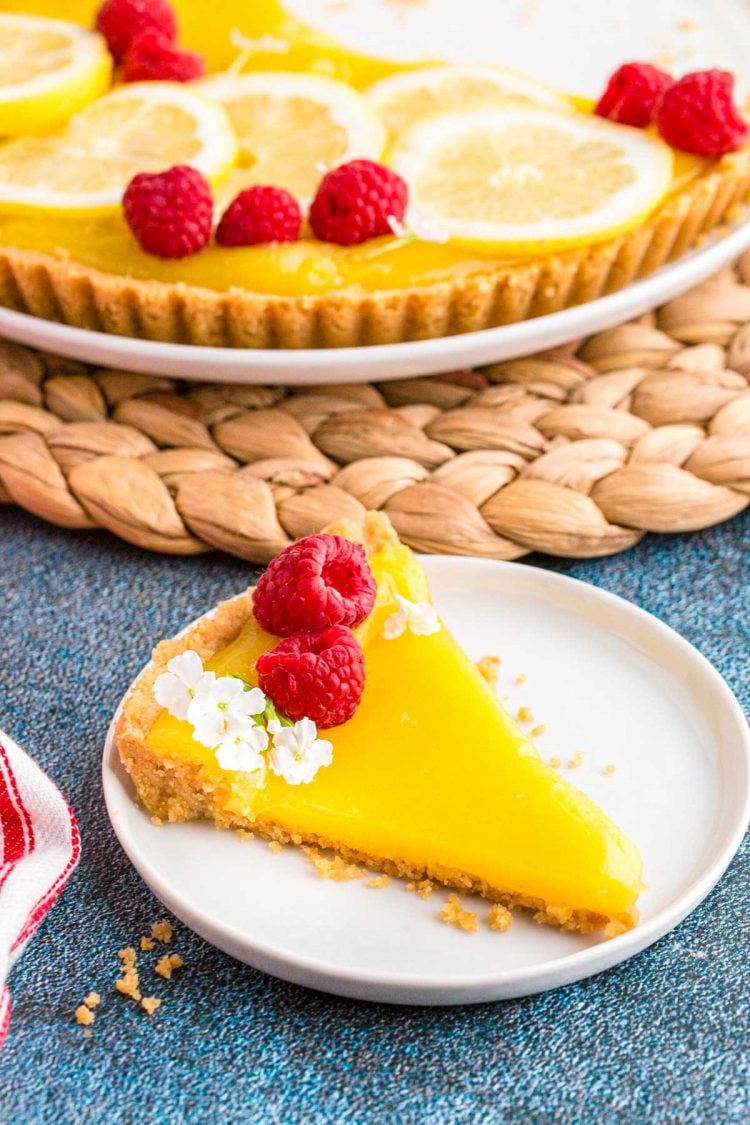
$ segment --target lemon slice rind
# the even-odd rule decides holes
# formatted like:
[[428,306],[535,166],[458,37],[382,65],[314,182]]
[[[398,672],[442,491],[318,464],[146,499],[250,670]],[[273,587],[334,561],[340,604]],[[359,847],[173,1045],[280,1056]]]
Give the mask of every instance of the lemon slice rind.
[[[407,223],[413,218],[415,230],[421,225],[439,230],[444,238],[467,245],[515,253],[551,252],[588,244],[615,236],[642,223],[669,191],[672,181],[673,153],[665,143],[647,132],[581,114],[562,114],[524,106],[431,117],[412,127],[396,143],[388,154],[388,163],[408,182],[411,193]],[[572,144],[603,143],[635,172],[632,182],[611,193],[604,204],[593,211],[560,218],[544,216],[532,222],[512,218],[484,220],[471,213],[464,215],[448,214],[440,202],[453,188],[429,190],[430,170],[454,141],[476,134],[488,143],[488,137],[500,141],[514,130],[517,136],[544,129],[567,135]],[[499,158],[494,176],[505,177],[524,174],[532,185],[539,171],[528,159],[520,170]],[[471,185],[475,197],[491,198],[493,174],[485,181]],[[555,176],[565,177],[567,171],[563,165],[555,170]]]
[[[572,112],[572,103],[554,89],[535,79],[509,68],[498,65],[451,65],[447,64],[407,71],[390,76],[377,82],[364,91],[365,96],[380,115],[389,131],[395,136],[427,117],[456,112],[471,112],[481,109],[498,107],[489,91],[511,104],[515,102],[528,103],[563,112]],[[452,104],[447,88],[440,96],[440,86],[460,88],[462,84],[472,83],[488,89],[488,101],[475,89],[470,105]],[[432,100],[432,104],[417,116],[404,121],[404,108],[410,98],[423,92]]]
[[[304,205],[308,203],[322,174],[330,167],[358,158],[380,159],[388,142],[386,131],[378,116],[363,95],[344,83],[316,75],[284,71],[257,71],[239,75],[224,74],[210,77],[195,85],[202,94],[224,106],[232,120],[232,105],[256,97],[277,99],[279,103],[299,99],[320,107],[322,131],[326,127],[322,114],[346,135],[346,145],[331,161],[312,151],[307,166],[315,181],[315,188],[310,181],[305,187],[280,165],[277,172],[273,166],[273,153],[254,153],[263,172],[260,177],[252,167],[238,169],[231,179],[244,181],[244,185],[263,182],[286,188]],[[291,155],[293,164],[295,146],[294,137],[287,134],[282,155]],[[237,137],[241,153],[250,148],[250,142],[239,133]],[[308,127],[304,140],[312,138],[312,130]]]
[[[98,34],[66,21],[9,13],[0,13],[0,59],[9,33],[27,33],[31,43],[35,37],[54,36],[66,44],[51,51],[47,69],[28,78],[0,84],[0,135],[7,136],[41,131],[55,127],[108,89],[112,72],[112,61],[103,38]],[[53,65],[56,55],[61,58],[61,65]]]
[[[61,132],[36,138],[18,138],[0,146],[0,205],[11,211],[43,210],[50,212],[76,212],[89,216],[118,209],[127,183],[139,171],[163,170],[175,164],[186,163],[202,172],[213,183],[220,181],[233,165],[236,157],[236,141],[224,109],[182,84],[163,82],[143,82],[119,87],[73,116]],[[109,187],[90,191],[64,191],[53,187],[55,157],[63,164],[78,161],[83,169],[86,163],[105,156],[117,156],[116,141],[110,134],[89,133],[87,123],[102,110],[127,101],[134,102],[129,126],[144,109],[162,106],[167,110],[181,110],[195,122],[194,136],[198,150],[182,155],[170,146],[166,135],[153,152],[123,151],[123,157],[132,157]],[[26,177],[34,168],[35,153],[46,178],[33,183],[12,181],[7,172],[15,156],[23,160]]]

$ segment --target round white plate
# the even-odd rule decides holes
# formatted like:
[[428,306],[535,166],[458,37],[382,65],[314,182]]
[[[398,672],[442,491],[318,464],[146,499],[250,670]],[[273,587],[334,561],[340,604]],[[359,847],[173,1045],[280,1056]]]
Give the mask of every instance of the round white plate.
[[[750,787],[750,735],[740,707],[721,677],[695,649],[655,618],[619,598],[575,580],[524,565],[448,557],[427,557],[424,561],[441,614],[471,656],[501,655],[501,695],[508,695],[508,707],[529,706],[548,731],[536,741],[542,754],[567,759],[582,750],[583,765],[565,774],[609,812],[642,850],[648,887],[639,904],[643,918],[636,929],[611,941],[563,933],[534,923],[517,911],[509,933],[492,932],[486,924],[487,903],[465,895],[463,903],[480,914],[479,932],[470,935],[437,921],[445,890],[421,901],[397,879],[379,891],[367,887],[366,880],[334,883],[319,878],[296,847],[275,855],[261,839],[245,842],[204,822],[156,827],[136,804],[109,734],[104,752],[103,785],[110,820],[126,853],[151,889],[176,916],[208,941],[242,961],[293,982],[360,999],[418,1004],[453,1004],[519,997],[570,983],[626,960],[669,931],[710,892],[738,847],[748,822]],[[520,674],[528,676],[521,687],[512,684]],[[613,775],[603,773],[609,763],[618,767]]]
[[0,307],[0,336],[64,356],[100,365],[159,375],[221,383],[301,385],[378,381],[445,372],[465,367],[498,362],[560,345],[636,317],[698,284],[750,246],[750,221],[725,236],[707,244],[624,290],[563,311],[514,324],[466,334],[405,343],[349,348],[283,350],[263,349],[231,349],[155,342],[84,330]]

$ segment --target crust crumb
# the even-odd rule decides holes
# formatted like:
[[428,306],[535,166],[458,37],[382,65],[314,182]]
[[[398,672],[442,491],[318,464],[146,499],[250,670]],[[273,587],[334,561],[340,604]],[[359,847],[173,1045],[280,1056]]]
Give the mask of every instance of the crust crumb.
[[269,850],[274,853],[280,853],[283,849],[283,845],[277,840],[270,840],[267,845]]
[[613,917],[606,925],[603,932],[603,936],[607,940],[617,937],[626,932],[630,927],[621,920]]
[[489,908],[488,917],[489,924],[492,929],[499,932],[507,932],[511,926],[512,922],[512,914],[507,908],[501,904],[495,904]]
[[364,868],[354,864],[349,864],[338,855],[328,858],[316,849],[311,847],[303,849],[309,863],[321,878],[341,882],[363,878],[367,873]]
[[141,1001],[141,1006],[148,1016],[152,1016],[157,1009],[161,1006],[162,1001],[155,997],[144,997]]
[[139,989],[139,976],[136,966],[136,953],[132,947],[127,947],[118,951],[118,956],[122,962],[121,977],[115,981],[115,989],[122,995],[135,1001],[141,1000],[141,995]]
[[575,752],[566,764],[569,769],[579,769],[583,763],[584,757],[583,752],[579,750]]
[[165,945],[171,944],[173,936],[173,928],[171,923],[165,920],[151,924],[151,933],[154,939]]
[[408,892],[416,893],[420,898],[425,899],[429,897],[433,892],[434,888],[434,884],[429,878],[416,881],[411,881],[406,883],[405,888]]
[[77,1025],[86,1026],[93,1024],[95,1017],[95,1013],[84,1003],[75,1010],[74,1015]]
[[157,975],[167,980],[171,979],[173,971],[184,966],[183,958],[175,952],[162,956],[155,966],[154,971]]
[[84,999],[83,1003],[90,1009],[95,1009],[99,1004],[101,1000],[101,997],[99,993],[95,991],[91,991]]
[[467,932],[476,932],[478,923],[477,914],[471,911],[465,910],[459,898],[455,893],[451,893],[441,908],[438,918],[446,924],[453,925]]
[[617,768],[615,764],[611,763],[605,765],[603,769],[603,773],[607,776],[611,776],[615,773]]
[[499,678],[499,669],[501,662],[500,658],[495,655],[486,655],[476,662],[477,669],[488,684],[493,690],[497,690]]
[[513,683],[516,686],[520,686],[524,684],[527,679],[527,675],[524,673],[518,675],[514,678]]
[[376,889],[381,889],[388,885],[390,881],[388,876],[384,874],[368,879],[367,885],[369,888]]
[[151,823],[155,826],[159,827],[163,826],[163,820],[158,816],[154,815],[150,817]]
[[140,937],[140,949],[145,952],[152,951],[155,947],[156,943],[151,937],[145,936]]
[[246,842],[254,839],[256,835],[252,831],[244,829],[236,829],[236,835],[242,842]]
[[533,723],[535,718],[531,709],[525,706],[521,706],[516,713],[516,718],[518,722],[526,724]]

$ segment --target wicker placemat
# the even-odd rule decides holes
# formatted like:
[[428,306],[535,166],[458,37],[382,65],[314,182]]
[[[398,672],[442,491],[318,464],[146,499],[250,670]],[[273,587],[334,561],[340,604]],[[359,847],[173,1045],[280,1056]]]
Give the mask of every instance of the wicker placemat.
[[357,516],[366,508],[385,508],[405,542],[425,551],[515,559],[532,550],[588,558],[632,547],[646,532],[690,531],[718,523],[744,510],[750,500],[750,253],[734,267],[643,318],[562,349],[473,371],[386,383],[288,389],[177,383],[168,379],[96,369],[0,341],[0,503],[14,503],[66,529],[102,527],[145,549],[187,555],[215,548],[261,563],[292,538],[309,534],[341,516]]

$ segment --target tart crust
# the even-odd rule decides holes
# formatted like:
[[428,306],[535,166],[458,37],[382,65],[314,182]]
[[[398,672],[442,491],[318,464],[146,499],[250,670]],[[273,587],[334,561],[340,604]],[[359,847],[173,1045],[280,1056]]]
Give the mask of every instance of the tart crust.
[[475,331],[555,312],[621,289],[686,252],[720,224],[736,217],[737,207],[750,198],[750,150],[749,146],[724,158],[682,190],[675,193],[643,225],[606,242],[524,262],[490,266],[486,270],[421,287],[368,292],[354,287],[321,295],[284,297],[237,289],[224,291],[109,274],[52,254],[0,245],[0,305],[81,328],[148,340],[212,346],[256,348],[307,348],[356,346],[403,342]]
[[115,744],[123,765],[131,777],[141,803],[155,820],[175,822],[197,819],[212,819],[218,828],[246,830],[280,842],[330,849],[345,861],[362,864],[371,869],[416,882],[427,879],[458,890],[477,893],[491,901],[531,910],[536,921],[572,931],[585,932],[603,931],[608,938],[626,931],[638,922],[638,910],[611,919],[593,912],[551,906],[538,898],[510,894],[468,873],[438,865],[416,866],[410,863],[371,855],[343,846],[338,841],[311,834],[290,834],[286,829],[263,817],[253,818],[225,811],[221,784],[206,778],[199,764],[162,758],[147,746],[147,736],[161,709],[153,694],[154,683],[172,658],[190,648],[205,662],[233,642],[251,616],[253,588],[219,605],[177,637],[160,642],[153,651],[151,661],[136,679],[125,699],[115,727]]

